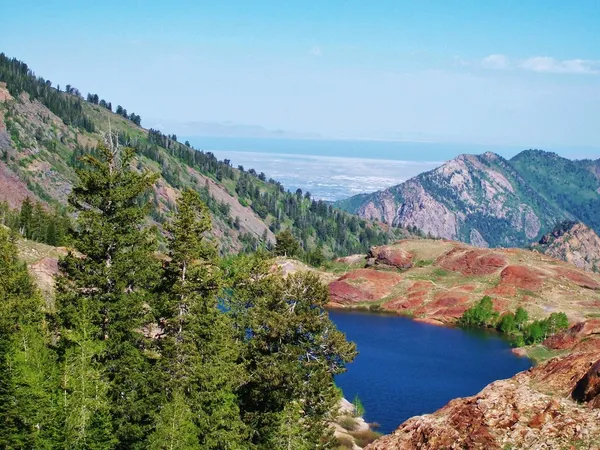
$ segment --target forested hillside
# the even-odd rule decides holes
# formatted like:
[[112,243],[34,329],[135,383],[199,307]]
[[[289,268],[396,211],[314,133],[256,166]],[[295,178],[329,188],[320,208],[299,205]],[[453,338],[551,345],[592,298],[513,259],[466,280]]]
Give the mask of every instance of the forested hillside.
[[0,53],[0,188],[0,199],[17,208],[27,197],[41,201],[52,208],[65,205],[72,186],[76,179],[75,171],[80,165],[80,156],[95,153],[98,143],[108,131],[116,134],[120,144],[135,149],[136,155],[132,163],[138,170],[149,169],[160,174],[158,181],[141,201],[152,203],[150,215],[153,222],[162,226],[174,210],[179,193],[186,188],[195,189],[210,209],[214,224],[213,237],[219,240],[223,253],[244,250],[248,251],[274,244],[274,234],[288,228],[300,242],[304,252],[318,249],[328,256],[341,255],[365,251],[371,246],[385,243],[404,235],[404,231],[373,223],[336,209],[324,202],[312,199],[309,192],[289,192],[280,183],[250,168],[232,167],[229,160],[219,161],[212,153],[200,151],[178,141],[176,136],[158,130],[141,128],[142,118],[119,104],[113,109],[114,103],[91,93],[84,98],[77,88],[70,85],[61,86],[34,74],[26,64]]
[[132,164],[135,150],[118,146],[116,134],[91,155],[82,156],[69,202],[77,214],[68,236],[73,249],[60,259],[54,301],[44,301],[30,277],[26,266],[17,258],[16,233],[0,227],[0,447],[47,449],[150,449],[157,450],[298,449],[333,448],[336,443],[330,424],[341,396],[332,379],[356,356],[355,348],[334,326],[324,308],[329,294],[317,275],[306,272],[282,277],[264,251],[220,261],[216,246],[206,238],[211,228],[210,212],[197,192],[186,188],[177,201],[177,211],[164,226],[168,232],[163,253],[158,253],[158,238],[146,218],[153,204],[143,201],[159,175]]

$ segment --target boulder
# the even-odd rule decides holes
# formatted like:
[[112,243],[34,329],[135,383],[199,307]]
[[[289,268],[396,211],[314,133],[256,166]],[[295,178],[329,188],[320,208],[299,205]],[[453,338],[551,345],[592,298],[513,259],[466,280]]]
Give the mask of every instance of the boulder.
[[577,383],[571,394],[573,399],[577,401],[587,403],[592,408],[600,408],[600,359],[592,365],[588,371]]
[[401,247],[393,246],[382,246],[378,247],[372,247],[367,256],[367,265],[384,265],[394,267],[400,269],[408,269],[412,267],[414,256],[409,252]]

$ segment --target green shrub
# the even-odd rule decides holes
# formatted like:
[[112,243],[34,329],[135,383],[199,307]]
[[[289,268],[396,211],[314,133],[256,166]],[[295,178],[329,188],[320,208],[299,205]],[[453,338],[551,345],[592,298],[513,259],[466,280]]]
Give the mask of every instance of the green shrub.
[[466,311],[463,314],[459,320],[459,325],[466,327],[484,327],[492,325],[496,320],[498,316],[498,313],[494,311],[491,297],[485,295],[477,304]]
[[366,411],[362,402],[357,394],[354,398],[352,402],[354,409],[355,415],[358,417],[364,416]]

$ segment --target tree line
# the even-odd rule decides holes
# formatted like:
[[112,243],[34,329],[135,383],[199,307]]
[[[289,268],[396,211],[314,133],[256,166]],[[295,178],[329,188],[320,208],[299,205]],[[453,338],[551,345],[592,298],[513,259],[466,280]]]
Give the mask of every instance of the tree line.
[[39,202],[33,202],[28,196],[23,202],[19,209],[11,209],[7,202],[0,202],[0,223],[17,233],[22,237],[54,246],[60,246],[65,245],[69,227],[71,222],[66,210],[63,208],[49,209]]
[[328,423],[339,397],[332,379],[355,357],[355,348],[333,325],[323,307],[327,301],[327,289],[316,276],[306,272],[284,277],[273,269],[269,256],[261,252],[219,260],[217,248],[205,238],[211,227],[210,212],[195,191],[183,190],[174,217],[165,227],[167,252],[158,255],[156,234],[146,223],[151,204],[139,201],[155,182],[158,174],[132,169],[133,148],[120,149],[112,142],[83,157],[77,172],[79,179],[68,200],[76,218],[68,238],[75,249],[60,260],[55,303],[45,305],[17,254],[13,235],[0,228],[0,434],[2,448],[144,449],[298,449],[333,448],[335,441]]
[[481,300],[472,307],[465,311],[459,320],[459,325],[466,327],[476,327],[493,328],[511,338],[515,346],[521,346],[541,343],[548,338],[559,332],[568,328],[569,324],[566,314],[562,312],[555,313],[551,313],[548,318],[530,321],[528,312],[524,308],[520,307],[513,313],[507,312],[501,315],[494,310],[492,298],[488,296],[484,296]]
[[51,81],[35,75],[26,64],[14,58],[8,58],[4,53],[0,53],[0,81],[5,82],[12,96],[16,97],[23,92],[27,92],[32,100],[38,100],[59,117],[67,124],[91,132],[96,131],[93,121],[83,112],[82,99],[79,91],[69,86],[70,95],[65,95],[60,91],[60,87],[54,88]]

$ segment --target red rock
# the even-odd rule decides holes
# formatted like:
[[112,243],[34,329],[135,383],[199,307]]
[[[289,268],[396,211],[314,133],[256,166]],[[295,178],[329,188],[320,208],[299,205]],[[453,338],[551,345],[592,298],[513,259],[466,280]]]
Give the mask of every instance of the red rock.
[[600,363],[597,352],[572,354],[556,358],[520,373],[510,379],[497,381],[489,385],[475,396],[453,400],[435,413],[411,418],[399,426],[395,432],[379,439],[367,446],[365,450],[412,449],[418,450],[462,449],[543,448],[568,448],[569,443],[577,443],[579,448],[596,448],[600,438],[597,415],[567,399],[568,395],[576,391],[575,386],[580,386],[576,394],[591,407],[595,406],[600,393]]
[[461,273],[464,275],[487,275],[495,273],[507,264],[507,260],[502,254],[488,250],[482,249],[468,249],[464,247],[456,247],[438,258],[436,265],[445,269]]
[[343,276],[337,280],[329,284],[330,302],[337,304],[349,304],[364,301],[373,301],[378,300],[390,294],[393,287],[402,280],[402,275],[395,273],[378,271],[370,269],[357,269]]
[[447,292],[443,292],[435,296],[435,300],[423,305],[415,311],[415,315],[425,316],[437,319],[446,322],[453,322],[461,316],[469,307],[468,302],[470,297],[457,295]]
[[588,371],[577,383],[571,394],[574,400],[587,403],[591,408],[600,408],[600,360],[597,360]]
[[567,279],[580,286],[586,288],[596,290],[600,290],[600,283],[590,276],[588,275],[573,269],[569,269],[561,267],[555,267],[554,270],[556,274]]
[[576,344],[571,350],[574,352],[595,352],[596,354],[600,354],[600,335],[594,335],[583,340]]
[[557,350],[570,349],[574,347],[577,343],[590,336],[595,334],[600,336],[600,319],[591,319],[574,325],[568,329],[549,338],[543,343],[548,348]]
[[371,264],[392,266],[401,269],[407,269],[413,266],[413,255],[402,248],[394,246],[381,246],[371,248],[367,258],[373,262]]
[[349,304],[362,301],[372,300],[373,296],[372,295],[346,283],[341,281],[335,281],[329,284],[329,288],[330,302],[340,304]]
[[487,295],[496,295],[512,297],[513,296],[517,294],[516,289],[514,286],[499,284],[499,285],[493,288],[486,290],[485,293]]
[[543,275],[538,270],[524,266],[510,265],[503,269],[500,275],[501,277],[501,284],[514,286],[518,288],[532,290],[536,290],[542,287],[544,279]]

